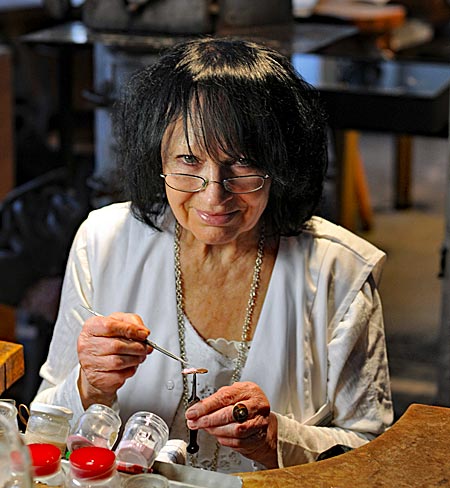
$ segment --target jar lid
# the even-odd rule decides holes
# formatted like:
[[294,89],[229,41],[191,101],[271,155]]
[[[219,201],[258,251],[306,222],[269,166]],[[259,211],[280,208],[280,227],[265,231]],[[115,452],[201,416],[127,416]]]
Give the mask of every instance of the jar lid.
[[38,412],[47,413],[52,415],[61,416],[70,419],[74,416],[72,410],[62,406],[57,406],[49,404],[37,402],[33,402],[30,406],[30,412]]
[[61,451],[55,445],[44,443],[34,443],[27,446],[29,450],[32,462],[34,476],[45,476],[53,474],[59,470],[61,462]]
[[98,447],[81,447],[71,453],[69,460],[71,470],[74,477],[80,479],[106,478],[112,475],[116,467],[115,459],[116,459],[114,452],[106,448]]

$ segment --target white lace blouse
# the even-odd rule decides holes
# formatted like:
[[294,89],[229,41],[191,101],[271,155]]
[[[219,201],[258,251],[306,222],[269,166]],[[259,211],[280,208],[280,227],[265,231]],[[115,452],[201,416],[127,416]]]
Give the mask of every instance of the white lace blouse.
[[[222,386],[230,384],[237,358],[240,342],[223,339],[211,339],[205,342],[192,326],[185,317],[185,341],[187,358],[195,358],[195,366],[208,368],[208,373],[203,375],[197,375],[197,394],[200,398],[204,398],[212,394]],[[253,465],[251,461],[230,448],[221,446],[218,452],[217,469],[222,472],[241,472],[253,470]],[[217,447],[216,439],[203,431],[198,431],[197,440],[199,447],[199,452],[192,457],[188,455],[188,462],[194,466],[209,469],[213,461]],[[176,411],[173,423],[170,427],[171,437],[175,439],[186,439],[187,435],[184,404],[182,399]],[[188,376],[188,382],[191,389],[192,377]]]

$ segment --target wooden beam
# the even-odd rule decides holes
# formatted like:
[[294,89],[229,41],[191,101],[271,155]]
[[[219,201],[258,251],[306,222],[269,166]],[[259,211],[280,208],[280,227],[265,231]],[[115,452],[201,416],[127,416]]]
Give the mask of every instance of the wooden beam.
[[408,135],[400,135],[395,137],[396,145],[396,163],[394,169],[394,188],[395,208],[400,209],[410,208],[411,204],[411,192],[412,170],[412,154],[413,150],[412,143],[412,137]]

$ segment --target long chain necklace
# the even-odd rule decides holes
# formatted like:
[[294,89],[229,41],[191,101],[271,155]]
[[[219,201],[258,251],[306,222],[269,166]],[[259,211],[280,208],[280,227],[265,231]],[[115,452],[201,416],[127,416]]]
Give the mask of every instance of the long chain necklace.
[[[256,302],[259,285],[264,253],[265,237],[264,223],[260,233],[257,252],[250,289],[245,318],[242,329],[241,340],[239,347],[238,355],[231,379],[231,384],[238,381],[241,377],[241,373],[246,361],[248,352],[247,344],[250,334],[254,309]],[[181,359],[187,361],[185,338],[184,302],[182,280],[180,253],[180,245],[181,227],[177,221],[175,229],[174,253],[177,318]],[[183,403],[186,410],[188,408],[189,398],[189,388],[187,375],[183,375]],[[215,472],[217,467],[220,444],[216,442],[216,447],[210,470]],[[195,466],[195,456],[190,454],[190,461],[191,465]]]

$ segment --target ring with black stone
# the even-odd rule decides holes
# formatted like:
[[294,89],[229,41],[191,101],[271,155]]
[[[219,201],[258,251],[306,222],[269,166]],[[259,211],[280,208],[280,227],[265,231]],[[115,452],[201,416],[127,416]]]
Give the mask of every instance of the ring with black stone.
[[234,405],[233,410],[233,417],[236,422],[241,423],[245,422],[248,418],[249,414],[247,407],[242,403],[238,403]]

